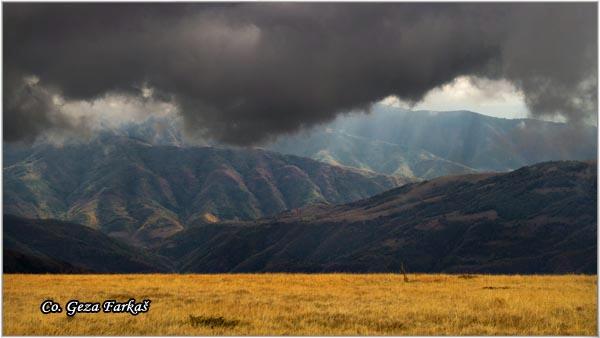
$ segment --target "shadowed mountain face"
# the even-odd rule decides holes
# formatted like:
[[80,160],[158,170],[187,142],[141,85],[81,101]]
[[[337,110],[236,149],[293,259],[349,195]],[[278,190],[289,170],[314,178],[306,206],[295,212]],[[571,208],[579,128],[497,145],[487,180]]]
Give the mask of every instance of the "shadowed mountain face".
[[166,259],[133,247],[107,236],[96,230],[78,224],[49,220],[31,220],[13,216],[5,215],[3,225],[4,267],[4,273],[67,273],[100,272],[128,273],[135,272],[168,272],[171,265]]
[[329,165],[309,159],[258,150],[221,149],[209,147],[154,146],[139,140],[108,134],[88,143],[68,144],[60,147],[40,145],[27,152],[9,148],[5,154],[4,181],[4,212],[31,218],[51,218],[67,220],[90,226],[110,235],[142,243],[171,235],[194,223],[212,223],[224,220],[249,220],[273,215],[284,210],[298,208],[314,203],[345,203],[370,196],[405,183],[401,179],[350,168]]
[[399,271],[402,261],[412,272],[555,273],[579,272],[596,273],[597,204],[596,163],[578,162],[550,162],[527,167],[506,174],[480,174],[439,178],[430,181],[408,184],[368,199],[339,206],[316,206],[297,212],[285,213],[273,219],[250,223],[195,226],[174,236],[160,247],[160,253],[178,262],[180,271],[199,272],[301,271],[322,272],[341,271],[364,272]]
[[53,259],[41,254],[27,254],[17,250],[9,249],[4,249],[3,258],[4,273],[57,273],[61,274],[72,273],[85,273],[91,271],[80,267],[75,267],[69,263]]

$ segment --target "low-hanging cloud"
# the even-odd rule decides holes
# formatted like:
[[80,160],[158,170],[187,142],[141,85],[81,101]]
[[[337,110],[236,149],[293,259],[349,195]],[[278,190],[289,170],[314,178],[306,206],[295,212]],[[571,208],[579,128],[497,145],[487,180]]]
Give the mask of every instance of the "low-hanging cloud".
[[46,131],[73,128],[74,122],[54,103],[53,96],[65,102],[93,101],[108,95],[147,96],[141,88],[152,88],[153,98],[176,106],[188,134],[207,136],[226,143],[245,145],[263,141],[273,136],[331,120],[343,112],[368,108],[372,104],[392,94],[407,102],[418,102],[428,91],[462,76],[507,80],[524,93],[527,105],[534,115],[562,115],[572,121],[579,121],[597,113],[597,12],[595,3],[506,3],[495,4],[339,3],[158,4],[53,4],[9,3],[4,5],[4,140],[11,141],[34,139]]

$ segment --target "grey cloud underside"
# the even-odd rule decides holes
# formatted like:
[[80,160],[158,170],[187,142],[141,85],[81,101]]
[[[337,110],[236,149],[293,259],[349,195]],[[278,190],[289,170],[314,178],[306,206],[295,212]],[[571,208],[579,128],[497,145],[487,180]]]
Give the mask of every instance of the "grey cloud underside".
[[[234,144],[253,144],[279,134],[331,120],[342,112],[367,108],[390,94],[415,103],[428,91],[461,75],[471,75],[493,79],[506,78],[525,92],[527,104],[534,114],[562,114],[573,120],[581,120],[597,112],[597,64],[596,3],[478,4],[420,4],[412,3],[353,4],[293,3],[215,4],[33,4],[4,3],[4,96],[4,140],[11,141],[35,138],[47,129],[68,128],[72,125],[50,101],[36,99],[31,91],[43,91],[45,95],[60,94],[67,100],[93,100],[111,93],[139,95],[141,86],[152,87],[158,99],[173,101],[183,117],[186,131]],[[23,86],[22,77],[36,75],[41,80],[34,86]],[[36,105],[23,103],[28,100],[38,100]]]

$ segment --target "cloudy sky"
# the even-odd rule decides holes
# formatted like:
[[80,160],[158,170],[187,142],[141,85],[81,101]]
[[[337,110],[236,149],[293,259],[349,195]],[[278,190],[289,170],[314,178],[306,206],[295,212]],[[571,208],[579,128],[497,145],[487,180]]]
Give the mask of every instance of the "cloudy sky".
[[[468,110],[491,116],[503,118],[528,118],[530,113],[526,103],[524,93],[506,80],[489,80],[473,78],[468,76],[460,76],[450,82],[432,89],[424,95],[423,99],[414,105],[403,101],[396,96],[390,96],[384,99],[380,103],[386,105],[408,109],[441,111]],[[547,120],[561,120],[556,116],[542,116],[541,118]]]
[[61,4],[7,3],[4,7],[4,141],[30,141],[48,132],[66,133],[97,128],[100,122],[107,124],[141,120],[151,114],[175,114],[182,118],[187,134],[206,136],[229,144],[250,145],[280,134],[332,120],[342,112],[367,109],[376,103],[435,110],[467,109],[495,116],[557,119],[575,123],[594,119],[597,113],[597,3],[328,3],[256,3],[234,4],[163,3]]

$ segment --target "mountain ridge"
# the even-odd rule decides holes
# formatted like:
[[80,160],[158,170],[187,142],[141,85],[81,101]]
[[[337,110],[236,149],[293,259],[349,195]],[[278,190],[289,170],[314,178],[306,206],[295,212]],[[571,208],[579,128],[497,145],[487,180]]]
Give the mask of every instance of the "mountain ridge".
[[[139,272],[177,271],[183,273],[297,272],[398,272],[402,265],[411,272],[478,273],[596,273],[597,203],[597,162],[559,161],[527,166],[508,173],[484,173],[444,177],[405,185],[362,200],[338,205],[317,204],[255,221],[236,221],[195,224],[146,248],[137,248],[85,226],[52,220],[31,220],[5,215],[5,271],[21,272],[29,266],[39,270],[45,268],[51,272],[98,271],[96,258],[114,254],[113,246],[124,262],[143,262],[128,266]],[[92,244],[99,255],[85,255],[80,252]],[[69,232],[70,227],[87,235],[81,236]],[[81,262],[82,257],[91,261]]]
[[442,158],[461,164],[480,171],[507,171],[541,162],[555,160],[584,160],[596,157],[597,147],[597,127],[585,124],[551,122],[533,119],[516,119],[498,118],[464,110],[450,111],[412,111],[388,106],[378,105],[370,115],[360,114],[350,115],[332,122],[328,127],[359,136],[393,143],[415,149],[422,149]]
[[596,163],[567,161],[544,163],[501,174],[493,173],[446,177],[405,185],[366,199],[342,205],[313,207],[301,212],[284,214],[275,219],[261,220],[250,224],[234,223],[193,227],[169,239],[158,250],[178,262],[181,270],[196,272],[378,272],[399,271],[401,263],[414,272],[507,273],[596,273]]
[[[597,127],[593,125],[544,121],[530,118],[511,119],[494,117],[466,110],[446,111],[412,111],[376,103],[369,114],[359,113],[346,114],[331,122],[292,134],[283,135],[275,140],[259,145],[264,148],[338,164],[368,169],[381,173],[426,179],[442,176],[480,171],[509,171],[524,166],[551,160],[584,160],[597,157]],[[119,133],[140,138],[150,143],[184,145],[197,144],[216,144],[209,140],[195,139],[191,141],[185,138],[176,121],[151,119],[139,125],[123,126]],[[425,156],[429,160],[422,160],[419,155]]]
[[41,145],[30,154],[4,167],[5,198],[4,203],[5,212],[31,218],[57,218],[85,224],[120,238],[127,238],[139,244],[157,238],[163,238],[183,229],[189,224],[231,219],[252,219],[273,215],[284,210],[297,208],[312,203],[342,203],[369,196],[407,182],[402,179],[347,167],[333,166],[309,159],[261,150],[242,150],[212,147],[155,146],[139,140],[111,135],[105,135],[97,140],[88,143],[68,144],[61,146]]

